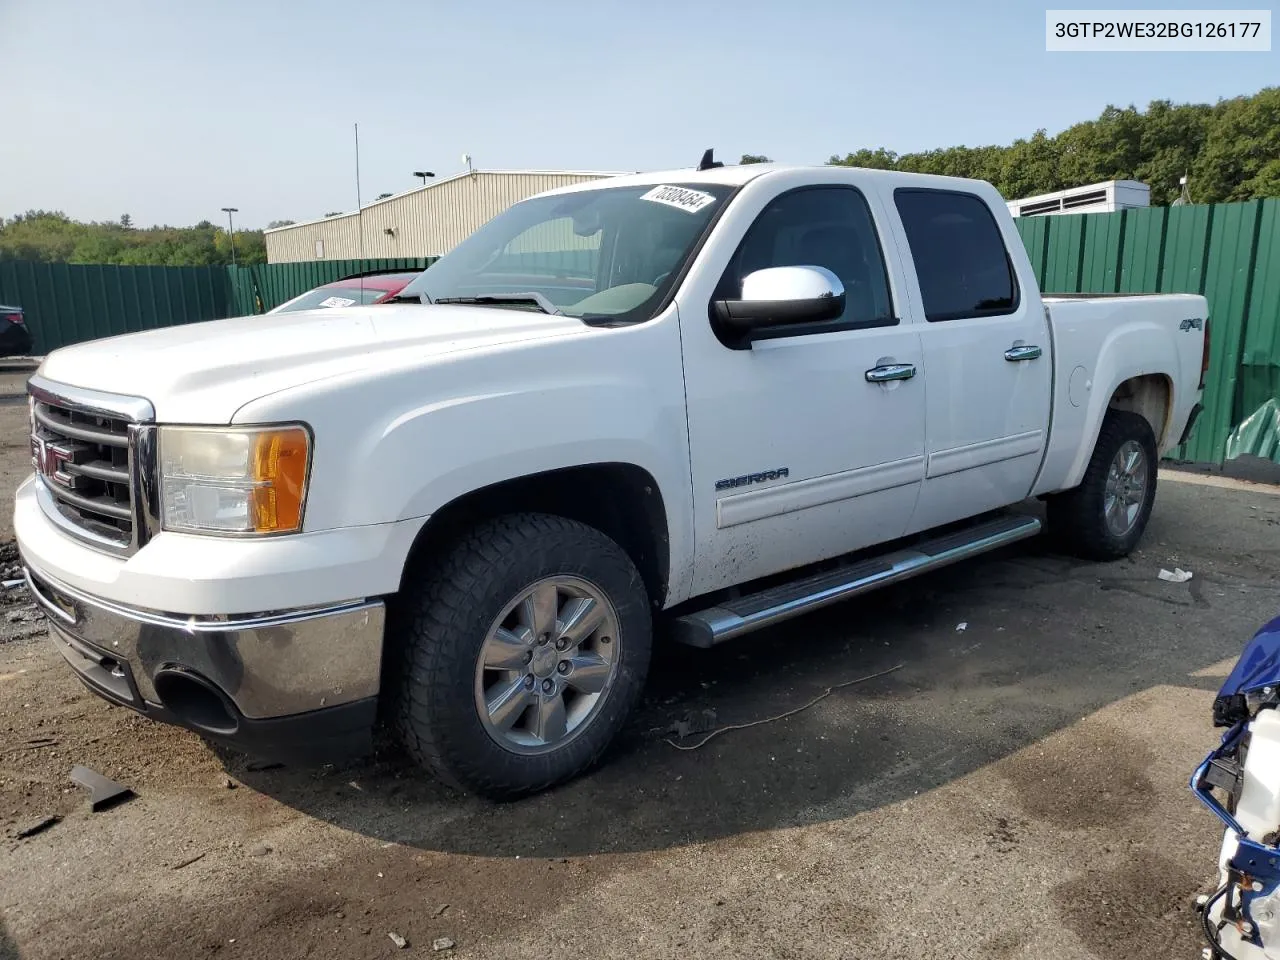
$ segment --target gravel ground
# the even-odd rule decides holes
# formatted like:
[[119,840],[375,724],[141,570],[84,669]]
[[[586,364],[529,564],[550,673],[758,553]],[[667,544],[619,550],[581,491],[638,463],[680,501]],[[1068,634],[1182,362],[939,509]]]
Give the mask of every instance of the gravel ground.
[[[461,798],[417,776],[393,751],[341,768],[257,770],[186,732],[149,723],[86,693],[23,616],[21,596],[0,617],[0,958],[383,957],[437,952],[470,958],[620,957],[1191,958],[1200,952],[1190,900],[1210,879],[1220,832],[1185,787],[1190,771],[1217,738],[1208,719],[1213,692],[1251,632],[1277,610],[1280,582],[1280,498],[1273,489],[1167,478],[1141,552],[1114,565],[1078,564],[1033,541],[710,651],[661,650],[645,705],[606,764],[585,779],[530,801],[500,807]],[[669,730],[749,723],[804,705],[837,683],[901,666],[881,678],[843,688],[789,718],[724,733],[697,750],[676,750]],[[135,799],[97,814],[67,776],[79,762],[133,787]],[[21,412],[1,421],[0,482],[7,494],[22,473]],[[1177,565],[1196,574],[1188,584],[1160,582],[1157,571]],[[55,815],[60,821],[21,840],[20,831]]]

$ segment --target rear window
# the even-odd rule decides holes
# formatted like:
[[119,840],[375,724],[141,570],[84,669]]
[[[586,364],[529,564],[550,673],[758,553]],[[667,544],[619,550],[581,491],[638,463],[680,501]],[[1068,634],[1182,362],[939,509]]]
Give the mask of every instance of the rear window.
[[1017,310],[1018,293],[1011,263],[996,222],[985,202],[973,194],[929,189],[897,189],[893,197],[904,226],[921,289],[926,319],[931,322],[1007,314]]

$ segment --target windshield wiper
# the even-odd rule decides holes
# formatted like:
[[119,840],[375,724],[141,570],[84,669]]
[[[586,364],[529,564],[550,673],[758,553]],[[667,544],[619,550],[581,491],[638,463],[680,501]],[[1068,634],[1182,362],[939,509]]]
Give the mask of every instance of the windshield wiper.
[[426,293],[405,295],[406,294],[399,294],[383,302],[386,303],[410,303],[421,304],[425,301],[426,305],[433,302]]
[[550,315],[562,316],[563,314],[547,297],[537,292],[497,294],[480,295],[467,297],[459,297],[437,298],[433,304],[444,304],[481,305],[488,304],[530,304],[536,306],[543,312]]

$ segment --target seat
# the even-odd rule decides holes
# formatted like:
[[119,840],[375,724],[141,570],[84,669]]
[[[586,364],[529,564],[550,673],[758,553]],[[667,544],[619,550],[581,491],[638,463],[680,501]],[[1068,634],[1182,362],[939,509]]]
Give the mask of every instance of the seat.
[[861,238],[855,228],[838,224],[830,224],[808,230],[797,243],[797,264],[821,266],[835,273],[844,286],[846,295],[845,319],[857,321],[868,321],[876,318],[878,311],[868,273],[868,267]]

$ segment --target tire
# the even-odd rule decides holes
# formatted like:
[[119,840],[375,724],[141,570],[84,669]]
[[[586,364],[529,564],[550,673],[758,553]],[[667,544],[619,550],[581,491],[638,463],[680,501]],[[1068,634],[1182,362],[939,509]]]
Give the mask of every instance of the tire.
[[[1077,488],[1051,497],[1048,502],[1048,526],[1053,538],[1067,550],[1085,559],[1108,561],[1127,556],[1136,546],[1144,532],[1152,510],[1156,491],[1158,456],[1154,435],[1146,419],[1136,413],[1111,409],[1105,415],[1093,453],[1081,483]],[[1111,473],[1123,449],[1130,472]],[[1116,504],[1117,496],[1127,503]],[[1137,490],[1139,471],[1142,478]],[[1109,519],[1108,504],[1113,511]]]
[[[391,643],[399,649],[397,676],[390,677],[395,729],[409,755],[438,778],[463,791],[494,800],[511,800],[561,784],[593,766],[622,728],[641,694],[651,657],[652,627],[648,595],[640,574],[622,547],[593,527],[557,516],[519,513],[485,522],[465,535],[433,565],[407,576],[393,617]],[[551,620],[549,595],[559,613]]]

